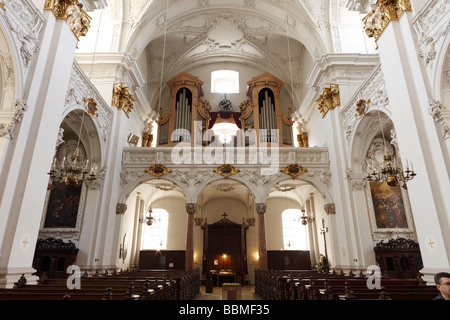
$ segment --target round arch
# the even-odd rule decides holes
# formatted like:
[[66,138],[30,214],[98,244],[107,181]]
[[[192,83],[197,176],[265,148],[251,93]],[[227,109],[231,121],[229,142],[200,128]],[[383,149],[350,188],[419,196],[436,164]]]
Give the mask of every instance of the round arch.
[[22,72],[23,72],[21,63],[20,55],[9,32],[9,28],[4,28],[3,19],[0,19],[0,111],[9,111],[13,110],[15,103],[23,95],[23,79]]
[[[96,122],[85,110],[85,107],[78,104],[73,104],[72,106],[66,107],[62,115],[61,126],[67,118],[72,114],[76,114],[80,117],[79,113],[84,114],[84,124],[85,130],[89,131],[89,143],[85,145],[85,148],[89,147],[87,151],[90,158],[97,159],[103,164],[104,158],[105,160],[104,153],[105,148],[104,142],[100,137],[100,130]],[[82,142],[86,142],[83,139]]]
[[434,75],[432,85],[432,89],[433,95],[435,99],[441,101],[443,104],[443,96],[444,80],[445,68],[448,63],[448,58],[450,55],[450,33],[447,33],[441,46],[441,50],[438,50],[432,74]]
[[[315,176],[310,176],[306,174],[305,174],[297,178],[296,179],[296,180],[300,180],[306,182],[310,184],[319,191],[323,198],[326,204],[327,203],[333,203],[333,198],[328,188],[321,182],[319,182]],[[264,197],[266,198],[272,188],[276,186],[278,183],[286,181],[292,181],[292,178],[284,175],[282,175],[273,180],[272,180],[270,184],[264,189]]]
[[181,189],[186,199],[187,203],[193,203],[189,201],[191,199],[189,191],[186,186],[182,184],[176,179],[170,176],[165,176],[162,178],[158,178],[151,176],[145,173],[136,179],[132,180],[123,187],[121,192],[119,196],[119,203],[126,203],[129,196],[137,187],[146,182],[155,180],[166,181],[171,182]]
[[80,128],[73,127],[69,123],[72,116],[78,118],[84,116],[83,125],[83,131],[89,132],[87,140],[83,135],[81,138],[81,142],[84,147],[88,157],[100,164],[103,164],[104,159],[103,154],[103,148],[101,140],[99,137],[99,130],[95,122],[87,112],[85,111],[83,106],[77,105],[73,105],[64,111],[61,123],[60,128],[65,125],[70,126],[73,131],[78,135]]
[[[261,193],[256,187],[256,186],[252,184],[248,181],[240,177],[234,176],[227,179],[239,182],[248,188],[253,195],[255,199],[255,203],[263,203],[265,202],[264,198]],[[197,201],[202,191],[210,184],[217,181],[223,180],[223,177],[219,176],[215,177],[213,177],[201,183],[196,189],[193,194],[191,199],[191,203],[197,203]]]
[[[348,157],[349,162],[348,167],[353,170],[353,173],[362,173],[361,161],[366,158],[365,157],[370,144],[375,137],[381,132],[378,115],[378,110],[374,111],[371,111],[367,113],[366,117],[362,118],[356,125],[352,133],[350,140],[350,145]],[[386,127],[389,123],[394,129],[394,125],[391,119],[389,111],[384,107],[379,109],[381,114],[383,129],[386,130]]]

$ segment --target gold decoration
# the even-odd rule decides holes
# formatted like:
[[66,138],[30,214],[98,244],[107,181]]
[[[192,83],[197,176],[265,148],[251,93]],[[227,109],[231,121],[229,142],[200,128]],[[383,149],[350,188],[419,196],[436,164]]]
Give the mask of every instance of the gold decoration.
[[151,147],[153,140],[153,134],[150,133],[150,129],[148,129],[143,132],[142,143],[142,147]]
[[201,106],[203,111],[207,114],[209,114],[211,111],[211,106],[209,101],[205,100],[199,100],[199,102]]
[[365,117],[367,114],[368,109],[371,102],[370,98],[368,101],[362,99],[356,102],[356,112],[355,117]]
[[95,99],[91,98],[84,98],[83,96],[83,100],[87,109],[88,113],[92,116],[97,116],[97,118],[99,114],[98,113],[97,103]]
[[52,11],[55,16],[57,20],[65,20],[78,40],[82,36],[86,36],[87,32],[88,32],[90,27],[90,23],[92,19],[85,11],[82,4],[77,0],[46,0],[44,10]]
[[146,172],[151,174],[158,178],[159,178],[173,171],[169,169],[165,166],[160,164],[156,164],[152,166],[151,165],[150,169],[145,170]]
[[0,2],[0,8],[4,10],[5,11],[6,11],[5,7],[5,3],[4,2]]
[[376,42],[386,28],[390,21],[395,21],[400,19],[403,14],[407,11],[411,11],[411,4],[410,0],[378,0],[372,7],[372,9],[367,16],[363,18],[364,28],[369,38],[374,37]]
[[297,140],[299,148],[300,147],[309,147],[308,136],[307,132],[302,131],[301,133],[297,135]]
[[318,100],[316,100],[316,104],[318,105],[319,110],[324,118],[328,111],[335,109],[338,106],[340,106],[340,96],[339,85],[335,84],[330,84],[330,88],[324,88],[323,91]]
[[280,171],[294,178],[308,171],[301,166],[297,164],[290,164],[290,165],[281,170]]
[[134,107],[136,101],[129,92],[129,88],[128,87],[124,87],[123,88],[122,83],[116,83],[113,87],[113,96],[112,105],[117,107],[118,109],[122,109],[129,118],[130,114]]
[[213,171],[227,178],[241,171],[230,165],[226,164],[220,166]]
[[239,107],[240,111],[242,114],[246,113],[247,110],[250,106],[251,108],[251,102],[252,102],[249,98],[248,100],[241,102],[241,103]]

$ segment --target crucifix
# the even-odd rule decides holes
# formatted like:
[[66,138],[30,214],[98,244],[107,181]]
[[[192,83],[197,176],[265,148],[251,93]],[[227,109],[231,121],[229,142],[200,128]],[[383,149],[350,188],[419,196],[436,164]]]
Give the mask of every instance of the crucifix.
[[433,249],[433,245],[436,243],[434,241],[433,243],[430,237],[428,244],[431,248],[432,249]]
[[221,216],[223,216],[223,220],[226,220],[226,218],[228,215],[224,212],[225,213]]
[[325,254],[325,257],[327,257],[327,253],[326,236],[326,232],[328,232],[328,227],[325,226],[325,224],[324,219],[321,219],[321,223],[320,234],[322,234],[323,238]]

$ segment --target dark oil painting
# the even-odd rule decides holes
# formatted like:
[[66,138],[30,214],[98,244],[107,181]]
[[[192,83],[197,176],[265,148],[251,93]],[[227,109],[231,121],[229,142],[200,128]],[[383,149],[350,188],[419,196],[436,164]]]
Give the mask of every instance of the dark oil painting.
[[382,229],[387,228],[408,228],[408,226],[401,190],[399,185],[393,187],[389,186],[385,183],[379,183],[371,182],[370,186],[372,197],[375,216],[377,227]]
[[76,228],[76,223],[81,194],[82,184],[76,187],[68,186],[64,183],[55,183],[54,187],[51,191],[45,221],[44,228]]

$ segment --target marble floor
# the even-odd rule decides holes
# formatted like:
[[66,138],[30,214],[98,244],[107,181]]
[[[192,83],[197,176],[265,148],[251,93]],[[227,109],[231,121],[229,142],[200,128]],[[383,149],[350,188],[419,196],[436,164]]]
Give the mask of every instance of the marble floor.
[[[213,293],[206,293],[206,287],[201,285],[200,289],[200,293],[196,298],[196,300],[222,300],[222,287],[213,287]],[[254,293],[254,286],[247,285],[242,287],[242,300],[261,300],[261,298]]]

